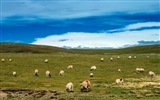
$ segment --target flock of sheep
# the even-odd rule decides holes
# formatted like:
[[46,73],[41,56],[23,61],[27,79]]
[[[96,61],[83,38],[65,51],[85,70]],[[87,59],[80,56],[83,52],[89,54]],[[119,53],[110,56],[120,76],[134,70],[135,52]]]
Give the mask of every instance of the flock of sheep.
[[[79,89],[83,92],[84,91],[85,92],[90,91],[90,84],[91,84],[89,80],[86,80],[81,83],[81,88]],[[73,84],[74,83],[70,82],[66,85],[66,91],[69,92],[73,92]],[[34,74],[35,76],[39,76],[39,70],[37,69],[35,69]],[[46,72],[46,76],[49,77],[51,77],[51,73],[48,69]],[[62,76],[64,75],[64,70],[60,70],[59,75],[63,75]],[[17,75],[16,71],[14,71],[13,70],[12,75],[16,77]],[[66,68],[69,69],[73,69],[73,65],[70,65]],[[44,63],[48,63],[48,59],[46,59],[45,58]],[[1,59],[1,62],[5,62],[5,59]],[[12,62],[12,59],[7,60],[10,62]],[[93,73],[91,73],[91,76],[93,76]],[[96,69],[95,67],[94,70]]]
[[[82,91],[80,92],[86,92],[90,91],[91,83],[89,80],[84,80],[81,84],[80,90]],[[66,91],[69,92],[73,92],[73,84],[74,83],[71,82],[67,83],[66,87]],[[123,78],[118,78],[120,79],[116,79],[115,82],[117,84],[123,84],[124,81]],[[144,68],[136,68],[136,71],[140,73],[144,72],[145,71]],[[148,73],[150,77],[154,77],[155,76],[155,72],[151,71],[148,72],[150,73]],[[35,76],[39,76],[39,70],[37,69],[35,69],[34,74]],[[51,77],[51,73],[48,69],[46,72],[46,76],[49,77]],[[95,70],[96,70],[96,66],[91,66],[90,69],[90,71]],[[63,75],[62,76],[64,75],[64,70],[60,70],[59,75]],[[69,69],[73,69],[73,65],[70,65],[66,68]],[[14,70],[13,72],[13,76],[17,76],[17,74]],[[45,58],[44,63],[48,63],[48,59],[46,59]],[[101,58],[100,61],[103,62],[104,60],[104,58]],[[1,62],[5,62],[5,59],[1,59]],[[93,73],[90,73],[90,77],[93,77]],[[132,57],[133,56],[128,56],[128,59],[131,59]],[[12,62],[12,59],[8,59],[9,62]],[[113,58],[110,58],[110,61],[113,61]],[[119,72],[121,72],[121,69],[118,69]],[[119,59],[120,59],[120,56],[116,57]],[[136,56],[133,57],[136,58]],[[146,57],[149,58],[149,56]]]

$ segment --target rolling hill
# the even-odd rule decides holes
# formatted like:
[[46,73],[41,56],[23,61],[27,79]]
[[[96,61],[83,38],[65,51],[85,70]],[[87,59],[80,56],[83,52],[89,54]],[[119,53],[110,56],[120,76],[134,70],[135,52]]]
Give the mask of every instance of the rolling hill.
[[0,43],[0,52],[3,53],[51,53],[64,52],[68,52],[68,50],[66,49],[61,48],[57,47],[50,46],[38,45],[23,44],[13,43]]
[[138,46],[126,48],[117,49],[107,50],[87,50],[71,49],[66,49],[57,47],[41,45],[34,45],[26,44],[10,43],[5,43],[1,42],[0,45],[0,53],[70,53],[87,54],[141,54],[156,53],[160,53],[160,46],[159,44],[155,45]]

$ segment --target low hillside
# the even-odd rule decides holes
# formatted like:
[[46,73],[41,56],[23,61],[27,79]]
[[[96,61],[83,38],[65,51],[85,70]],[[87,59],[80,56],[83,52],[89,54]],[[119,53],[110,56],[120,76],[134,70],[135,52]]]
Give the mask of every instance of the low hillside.
[[[160,45],[156,44],[158,45],[150,45],[142,46],[138,46],[127,48],[120,49],[116,50],[113,50],[113,52],[118,53],[124,54],[125,53],[129,53],[127,54],[131,53],[135,54],[135,53],[139,54],[148,53],[160,53]],[[111,52],[111,51],[110,50],[110,52]]]
[[143,54],[156,53],[160,53],[160,45],[156,44],[158,45],[153,45],[139,46],[132,47],[126,48],[117,49],[105,50],[74,50],[77,52],[82,53],[86,54],[84,53],[91,54]]
[[51,46],[37,45],[24,44],[10,43],[0,43],[0,53],[60,53],[58,52],[66,53],[70,53],[87,54],[141,54],[156,53],[160,53],[160,45],[156,44],[158,45],[153,45],[139,46],[127,48],[120,49],[104,50],[94,50],[96,49],[88,50],[71,49],[67,49],[56,47]]
[[66,49],[61,48],[57,47],[50,46],[38,45],[23,44],[11,43],[0,43],[0,48],[1,46],[0,51],[2,53],[51,53],[64,52],[68,52],[68,50]]

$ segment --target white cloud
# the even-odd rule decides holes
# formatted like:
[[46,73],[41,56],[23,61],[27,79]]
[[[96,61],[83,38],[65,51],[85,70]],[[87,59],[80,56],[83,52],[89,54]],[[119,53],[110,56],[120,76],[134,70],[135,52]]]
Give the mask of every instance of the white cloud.
[[[151,29],[153,30],[134,31],[121,32],[112,34],[104,33],[93,33],[75,32],[71,32],[61,35],[53,35],[42,38],[38,38],[32,43],[31,44],[49,45],[53,46],[64,47],[62,46],[79,47],[77,46],[86,47],[92,47],[90,48],[99,47],[112,47],[116,48],[121,47],[125,45],[130,45],[137,44],[139,40],[150,41],[158,41],[159,39],[156,34],[160,35],[159,30],[155,29]],[[59,41],[61,40],[67,40],[65,41]]]
[[124,30],[136,29],[146,27],[160,27],[160,22],[147,22],[145,23],[138,23],[129,25],[124,28]]
[[[127,31],[134,30],[142,28],[147,28],[156,27],[160,27],[160,22],[145,22],[143,23],[136,23],[128,25],[123,28],[111,30],[108,30],[108,32],[112,32],[112,33],[120,31],[120,32],[123,31]],[[105,31],[105,30],[104,29],[104,31]]]

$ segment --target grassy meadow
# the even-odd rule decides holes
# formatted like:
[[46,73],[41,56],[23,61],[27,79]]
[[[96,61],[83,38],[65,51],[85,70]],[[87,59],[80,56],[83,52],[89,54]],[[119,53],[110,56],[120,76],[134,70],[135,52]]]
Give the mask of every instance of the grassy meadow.
[[[42,100],[55,99],[50,97],[56,96],[55,100],[56,99],[61,100],[123,100],[121,99],[132,100],[138,99],[143,100],[156,100],[160,99],[160,54],[154,53],[150,53],[144,54],[140,53],[136,54],[116,54],[102,53],[84,53],[84,50],[82,54],[78,53],[67,53],[63,52],[51,53],[0,53],[0,59],[4,58],[5,60],[4,62],[0,62],[0,91],[7,90],[19,90],[23,89],[28,90],[55,90],[57,91],[56,95],[51,93],[40,97],[30,96],[23,96],[19,95],[17,96],[9,95],[8,96],[0,99],[8,99],[8,100],[12,99],[16,100],[17,99],[22,100],[20,99],[27,100],[38,99]],[[88,78],[91,83],[91,92],[80,92],[80,83]],[[65,87],[68,82],[73,82],[74,86],[74,92],[68,93],[65,91]],[[115,80],[122,77],[124,80],[124,85],[119,85],[115,84]],[[152,78],[149,78],[148,71],[153,70],[156,73],[156,77]],[[145,69],[145,73],[138,73],[134,70],[138,67],[141,67]],[[46,77],[45,73],[46,69],[50,71],[52,76],[51,78]],[[39,70],[39,76],[34,76],[34,72],[35,68]],[[90,67],[94,65],[98,68],[94,71],[90,71]],[[65,71],[64,76],[60,76],[59,73],[60,69]],[[17,76],[15,77],[11,75],[13,71],[17,71]],[[67,69],[68,65],[72,65],[75,67],[72,69]],[[91,72],[94,74],[94,77],[88,77]],[[49,60],[49,63],[44,63],[45,58]],[[104,62],[101,62],[100,59],[102,57],[104,58]],[[133,57],[130,59],[128,59],[128,55]],[[12,59],[12,62],[9,62],[8,59]],[[111,56],[113,59],[113,61],[110,61]],[[121,69],[121,72],[118,72],[118,69]],[[116,58],[120,55],[120,59]],[[137,58],[132,58],[135,56]],[[149,59],[146,57],[149,56]]]

